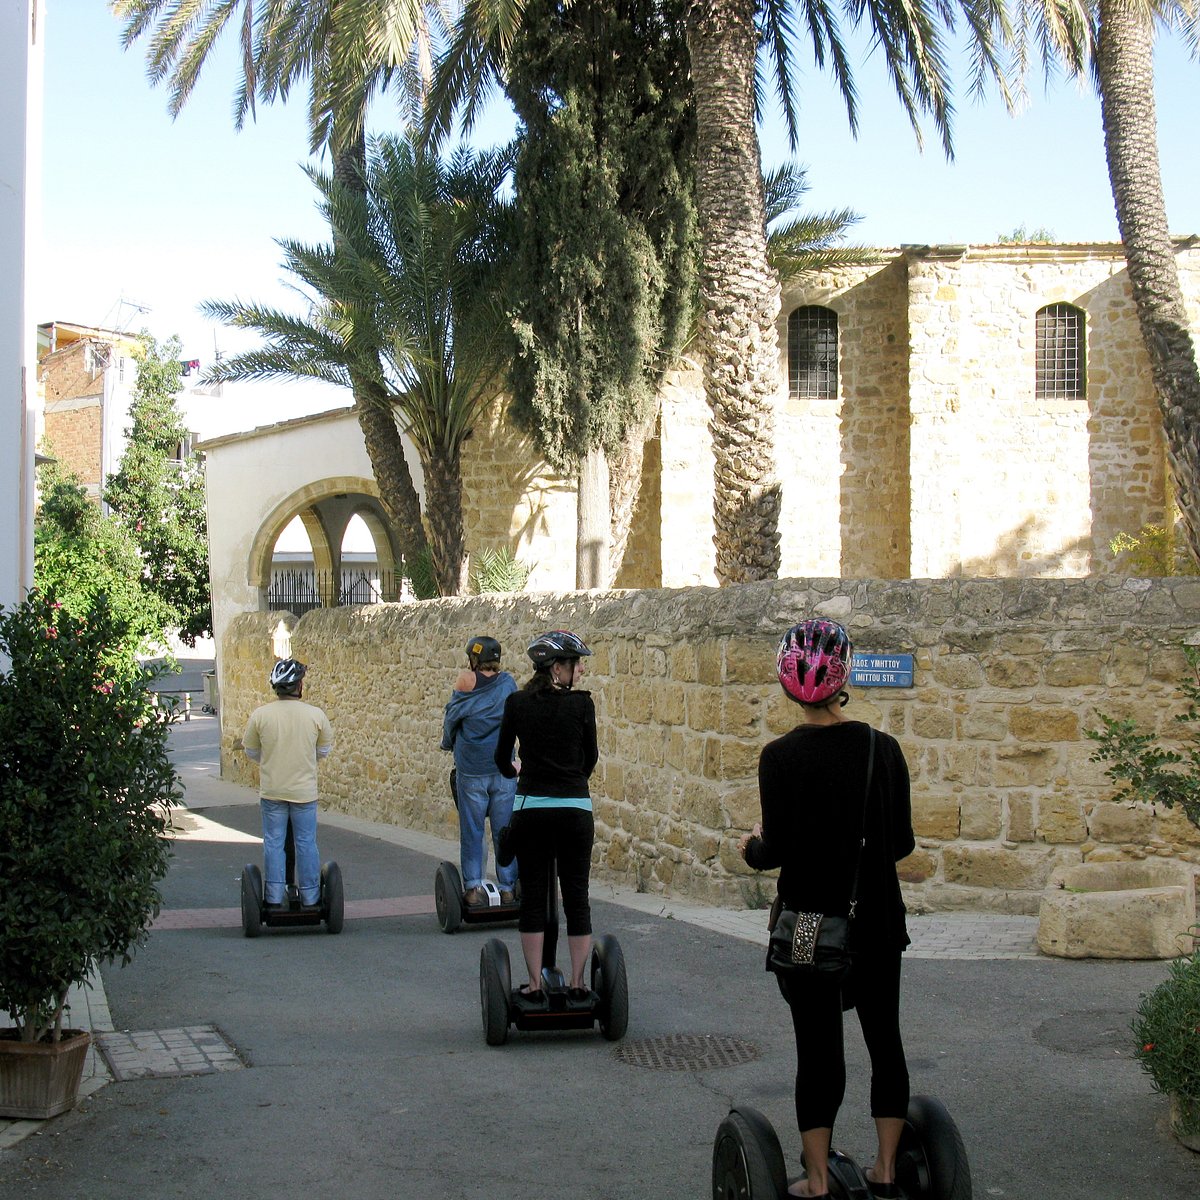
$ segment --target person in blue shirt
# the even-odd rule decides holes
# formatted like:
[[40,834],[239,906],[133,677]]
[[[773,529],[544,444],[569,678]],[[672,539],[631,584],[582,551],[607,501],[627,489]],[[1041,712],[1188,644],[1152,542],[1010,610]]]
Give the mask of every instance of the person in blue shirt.
[[[453,750],[456,770],[456,786],[460,832],[460,862],[466,904],[477,905],[488,903],[482,888],[486,855],[484,848],[485,821],[489,822],[494,848],[500,833],[511,821],[516,782],[500,773],[494,760],[499,729],[507,697],[518,688],[512,675],[500,670],[501,644],[489,636],[478,636],[467,643],[468,668],[460,672],[444,712],[442,750]],[[497,866],[497,881],[502,904],[514,903],[518,868],[514,861],[505,866]]]

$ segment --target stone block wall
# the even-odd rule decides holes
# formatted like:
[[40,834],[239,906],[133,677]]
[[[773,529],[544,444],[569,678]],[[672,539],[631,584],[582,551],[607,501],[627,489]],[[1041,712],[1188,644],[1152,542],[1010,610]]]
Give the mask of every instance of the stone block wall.
[[[305,696],[327,708],[338,740],[321,773],[324,804],[361,816],[454,838],[457,824],[446,786],[451,757],[439,750],[441,713],[469,636],[487,630],[504,643],[506,664],[522,683],[528,676],[522,647],[543,628],[572,628],[594,649],[585,684],[597,698],[601,754],[592,786],[597,824],[594,874],[664,894],[732,905],[756,901],[771,882],[748,872],[735,851],[737,839],[758,817],[756,770],[760,747],[798,722],[799,713],[774,682],[775,640],[793,621],[818,613],[846,622],[860,651],[913,653],[916,672],[912,689],[856,689],[847,715],[870,721],[900,739],[911,768],[917,849],[900,867],[909,902],[930,909],[965,907],[1032,914],[1054,869],[1084,862],[1159,859],[1200,863],[1200,833],[1177,812],[1117,803],[1085,737],[1099,711],[1135,717],[1169,734],[1183,662],[1181,643],[1200,632],[1200,580],[1092,580],[905,581],[789,580],[720,589],[496,596],[312,612],[294,625],[293,653],[311,665]],[[221,687],[222,763],[225,776],[253,783],[254,769],[235,748],[251,709],[266,698],[275,613],[237,617],[225,638]]]

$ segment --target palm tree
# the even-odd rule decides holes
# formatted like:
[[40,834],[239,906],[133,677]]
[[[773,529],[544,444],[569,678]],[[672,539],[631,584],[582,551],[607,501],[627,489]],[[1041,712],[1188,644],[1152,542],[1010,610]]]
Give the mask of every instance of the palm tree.
[[[762,78],[756,74],[760,44],[765,44],[795,148],[798,135],[790,53],[798,25],[811,43],[818,66],[830,68],[844,96],[853,130],[858,122],[852,68],[842,40],[839,11],[854,27],[865,22],[872,32],[901,103],[919,135],[919,118],[930,116],[949,154],[951,113],[945,43],[959,13],[967,27],[974,54],[972,85],[976,90],[993,78],[1008,95],[996,57],[995,35],[1007,29],[1002,0],[914,0],[899,8],[885,0],[843,0],[839,6],[772,0],[685,0],[685,23],[697,122],[696,197],[701,243],[702,348],[705,392],[712,414],[717,577],[723,583],[774,577],[778,570],[780,493],[773,458],[773,411],[778,371],[775,325],[780,305],[779,285],[767,251],[766,214],[756,123],[762,100]],[[525,12],[524,0],[498,5],[479,1],[467,4],[431,90],[426,125],[435,134],[444,133],[460,106],[468,125],[488,88],[505,79],[508,58]]]
[[[256,98],[268,102],[287,100],[292,88],[306,81],[309,91],[310,152],[329,149],[336,178],[347,188],[361,191],[366,149],[366,114],[371,98],[394,82],[405,84],[411,107],[412,83],[441,7],[416,0],[385,4],[375,0],[259,0],[231,0],[215,5],[208,0],[114,0],[113,11],[124,22],[122,41],[126,49],[143,36],[149,38],[146,59],[150,82],[170,87],[169,111],[176,116],[189,98],[212,51],[227,28],[236,28],[241,50],[241,74],[232,112],[237,129],[255,112]],[[370,352],[362,347],[350,372],[355,408],[384,508],[392,522],[406,558],[411,561],[428,549],[418,495],[406,460],[394,413],[375,387],[381,369],[370,367]]]
[[1100,0],[1093,64],[1101,101],[1107,166],[1137,314],[1159,401],[1176,499],[1192,556],[1200,562],[1200,376],[1175,259],[1175,246],[1169,232],[1159,164],[1152,60],[1155,12],[1148,0]]
[[1200,30],[1191,0],[1068,0],[1027,0],[1019,5],[1014,45],[1020,69],[1026,70],[1030,40],[1038,45],[1047,73],[1056,59],[1077,77],[1090,65],[1101,104],[1107,167],[1136,311],[1159,402],[1177,505],[1191,555],[1200,563],[1200,378],[1165,209],[1158,152],[1152,54],[1156,23],[1182,31],[1194,54]]
[[435,583],[441,595],[457,595],[466,585],[460,459],[462,446],[496,393],[508,343],[500,292],[504,265],[504,209],[494,198],[509,165],[502,154],[477,155],[463,149],[445,163],[404,139],[387,136],[369,145],[363,191],[347,188],[332,176],[310,171],[334,236],[330,245],[308,246],[281,239],[285,265],[310,299],[310,312],[298,316],[242,302],[208,302],[203,311],[227,323],[262,333],[266,346],[219,362],[207,376],[215,381],[307,377],[366,389],[379,407],[396,412],[420,459],[425,481],[425,520]]
[[[702,243],[702,340],[705,391],[712,413],[716,571],[721,584],[774,577],[778,573],[780,489],[773,459],[779,287],[767,253],[765,206],[756,125],[759,22],[774,55],[775,75],[795,146],[796,130],[788,48],[793,25],[792,8],[783,0],[688,0],[687,29],[698,126],[697,204]],[[919,117],[930,116],[949,154],[951,107],[944,42],[955,21],[953,7],[918,0],[899,9],[879,0],[844,0],[841,9],[855,26],[867,20],[902,105],[919,135]],[[820,67],[828,61],[845,99],[853,131],[857,121],[853,77],[834,7],[805,4],[799,11]],[[1003,84],[994,49],[994,30],[1005,27],[999,0],[959,0],[976,52],[973,83],[978,89],[989,76]]]

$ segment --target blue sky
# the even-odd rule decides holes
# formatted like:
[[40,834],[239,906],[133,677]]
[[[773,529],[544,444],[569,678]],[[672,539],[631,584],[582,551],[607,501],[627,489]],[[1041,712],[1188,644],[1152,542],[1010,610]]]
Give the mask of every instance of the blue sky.
[[[142,45],[123,52],[117,24],[100,0],[50,0],[47,18],[42,257],[33,295],[37,317],[181,335],[185,356],[211,361],[215,345],[228,352],[247,343],[198,315],[196,305],[205,298],[242,298],[289,306],[274,237],[325,238],[301,166],[308,152],[301,92],[286,108],[262,109],[240,134],[233,129],[234,46],[224,46],[177,121],[166,115],[167,92],[146,81]],[[991,242],[1021,225],[1047,228],[1061,241],[1111,241],[1118,237],[1104,163],[1099,104],[1090,92],[1069,81],[1030,82],[1030,103],[1018,117],[1009,117],[994,94],[981,104],[962,96],[956,118],[956,159],[948,164],[933,134],[921,153],[877,62],[864,49],[855,65],[861,98],[859,138],[852,139],[840,97],[828,77],[808,71],[801,77],[801,141],[795,157],[809,168],[811,210],[850,207],[863,215],[853,239],[868,244]],[[1194,119],[1200,71],[1176,41],[1162,39],[1156,56],[1160,151],[1170,224],[1174,233],[1200,233],[1200,129]],[[305,412],[339,400],[295,386],[273,405]],[[769,118],[762,132],[764,160],[770,166],[789,154],[779,121]],[[387,126],[390,102],[385,96],[377,106],[377,125]],[[240,413],[227,418],[234,428],[260,423]],[[509,124],[502,113],[484,129],[505,132]]]

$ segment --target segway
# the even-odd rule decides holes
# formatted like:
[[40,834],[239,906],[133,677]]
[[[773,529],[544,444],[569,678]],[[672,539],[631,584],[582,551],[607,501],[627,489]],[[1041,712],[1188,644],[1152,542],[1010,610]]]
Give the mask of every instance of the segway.
[[[467,905],[458,868],[452,862],[442,861],[435,872],[434,895],[437,918],[443,932],[453,934],[463,925],[494,925],[515,922],[520,912],[517,898],[506,904],[502,899],[500,889],[492,880],[485,880],[480,886],[487,899],[486,905]],[[456,770],[452,768],[450,772],[450,791],[457,810],[458,806]]]
[[558,904],[555,862],[551,859],[548,870],[547,919],[543,945],[540,997],[533,998],[512,987],[508,947],[496,937],[488,940],[481,950],[480,987],[483,1026],[487,1045],[501,1045],[507,1041],[510,1025],[520,1030],[590,1029],[597,1023],[604,1038],[613,1042],[623,1037],[628,1026],[628,988],[623,954],[615,936],[603,935],[594,941],[590,965],[590,984],[584,997],[572,997],[567,979],[555,964],[558,935]]
[[284,903],[278,907],[265,905],[262,875],[259,866],[253,863],[245,865],[241,874],[241,909],[243,932],[246,937],[258,937],[264,926],[296,927],[324,924],[328,933],[335,934],[342,932],[344,920],[344,892],[341,872],[336,862],[328,861],[321,866],[319,899],[317,906],[307,907],[302,904],[297,880],[292,825],[289,818],[285,839],[286,887]]
[[[972,1200],[972,1185],[969,1165],[961,1136],[943,1103],[931,1097],[912,1096],[896,1160],[896,1195],[899,1200]],[[802,1177],[788,1178],[779,1139],[767,1118],[750,1106],[736,1106],[720,1124],[714,1142],[712,1162],[712,1200],[786,1200],[789,1186]],[[872,1191],[864,1173],[852,1158],[836,1150],[829,1155],[829,1193],[840,1200],[872,1200]]]

